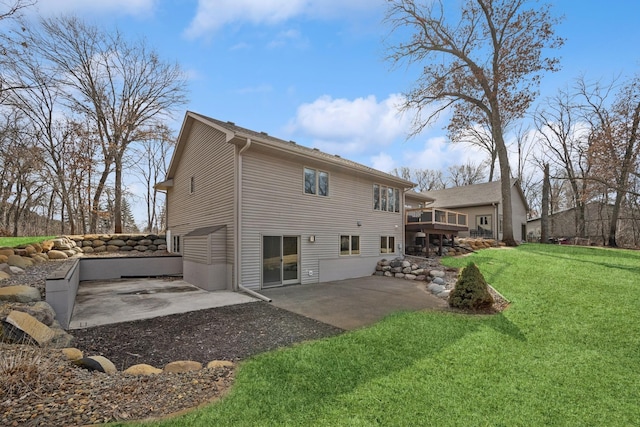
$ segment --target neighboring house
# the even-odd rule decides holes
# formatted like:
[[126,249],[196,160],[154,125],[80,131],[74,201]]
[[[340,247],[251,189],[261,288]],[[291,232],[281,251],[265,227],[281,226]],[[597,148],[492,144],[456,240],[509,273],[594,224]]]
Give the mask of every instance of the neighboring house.
[[[501,181],[492,182],[424,192],[422,194],[435,200],[429,207],[453,210],[467,214],[469,231],[460,231],[460,237],[481,237],[501,240],[503,236],[502,223],[502,210],[503,206],[501,192]],[[517,179],[511,179],[511,189],[513,224],[514,240],[519,241],[525,241],[527,234],[527,203]]]
[[[600,202],[590,202],[585,205],[585,233],[584,237],[590,244],[605,245],[608,239],[610,222],[613,206]],[[549,215],[549,227],[548,234],[550,239],[557,239],[579,237],[578,225],[578,209],[572,208]],[[638,230],[640,225],[632,213],[627,209],[623,209],[618,220],[616,233],[618,244],[636,246],[639,239],[639,234]],[[539,241],[541,234],[541,218],[536,218],[528,221],[528,240],[534,242]]]
[[155,186],[167,192],[167,236],[170,251],[183,254],[184,280],[208,290],[224,289],[237,290],[242,286],[254,290],[286,284],[308,284],[371,275],[378,260],[402,253],[404,241],[404,194],[415,185],[402,179],[342,158],[276,138],[192,112],[187,111],[165,181]]

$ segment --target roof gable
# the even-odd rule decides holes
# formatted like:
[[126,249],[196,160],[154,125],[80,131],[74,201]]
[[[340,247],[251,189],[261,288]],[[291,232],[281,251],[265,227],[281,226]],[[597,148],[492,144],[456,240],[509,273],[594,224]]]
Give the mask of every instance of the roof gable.
[[[421,193],[436,200],[431,206],[442,208],[456,208],[488,205],[500,203],[502,199],[501,192],[501,181],[492,181],[494,182],[483,183],[424,192]],[[526,206],[526,201],[516,179],[511,179],[511,186],[517,186],[518,192],[525,206]]]

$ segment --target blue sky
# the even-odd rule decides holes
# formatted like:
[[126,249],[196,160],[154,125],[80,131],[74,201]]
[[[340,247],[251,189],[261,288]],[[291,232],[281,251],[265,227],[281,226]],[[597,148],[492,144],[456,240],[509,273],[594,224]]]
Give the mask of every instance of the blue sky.
[[[39,10],[44,15],[71,13],[109,28],[116,26],[131,38],[144,37],[165,59],[178,61],[188,74],[191,93],[188,109],[258,131],[336,154],[385,171],[401,166],[438,169],[472,160],[478,163],[483,158],[467,147],[448,143],[443,128],[447,122],[446,116],[417,137],[406,140],[411,116],[399,114],[396,107],[420,71],[416,67],[394,69],[385,61],[383,40],[390,29],[381,22],[386,8],[384,0],[40,0]],[[557,34],[567,39],[560,52],[562,71],[546,76],[542,85],[542,97],[551,96],[581,75],[591,79],[608,79],[618,75],[629,76],[640,70],[639,32],[640,1],[557,0],[552,2],[555,15],[564,15],[565,20],[557,29]],[[175,124],[176,129],[184,116],[181,110]]]

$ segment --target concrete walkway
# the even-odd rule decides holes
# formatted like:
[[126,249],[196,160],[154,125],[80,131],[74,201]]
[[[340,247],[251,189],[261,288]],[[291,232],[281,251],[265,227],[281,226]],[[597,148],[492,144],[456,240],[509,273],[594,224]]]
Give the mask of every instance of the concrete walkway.
[[145,279],[128,279],[82,282],[78,290],[69,329],[76,329],[163,316],[197,310],[258,301],[253,298],[241,293],[222,291],[209,292],[201,289],[182,280],[168,279]]
[[320,321],[343,329],[350,330],[373,324],[393,312],[410,310],[443,309],[447,308],[447,302],[433,295],[425,290],[424,283],[377,276],[368,277],[309,285],[297,285],[261,290],[262,294],[271,298],[273,305]]

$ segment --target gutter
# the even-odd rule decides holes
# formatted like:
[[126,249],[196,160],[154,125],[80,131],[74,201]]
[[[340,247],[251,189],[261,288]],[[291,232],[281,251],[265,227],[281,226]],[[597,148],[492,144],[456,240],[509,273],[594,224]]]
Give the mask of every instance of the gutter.
[[242,218],[242,154],[250,148],[252,142],[250,138],[247,138],[244,146],[239,150],[238,155],[237,181],[236,202],[235,232],[234,257],[234,274],[233,291],[238,291],[244,288],[240,283],[241,268],[240,268],[242,256],[241,255]]

